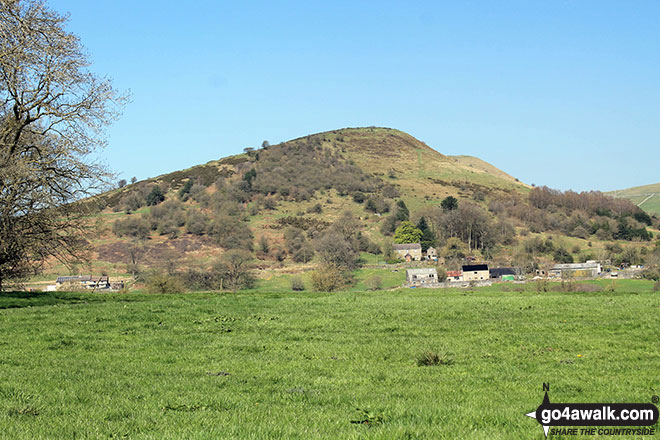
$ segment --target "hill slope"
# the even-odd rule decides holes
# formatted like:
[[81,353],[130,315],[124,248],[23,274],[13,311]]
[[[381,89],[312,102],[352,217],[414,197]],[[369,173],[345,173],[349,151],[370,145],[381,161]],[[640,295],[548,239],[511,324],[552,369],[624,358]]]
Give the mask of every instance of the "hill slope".
[[660,215],[660,183],[655,184],[643,185],[644,186],[633,187],[626,189],[608,192],[608,194],[616,197],[620,197],[628,199],[644,210],[651,214]]
[[[369,127],[340,129],[312,135],[217,160],[112,190],[93,199],[101,209],[95,219],[100,227],[90,241],[93,251],[91,264],[74,268],[73,273],[103,273],[126,277],[129,273],[157,271],[206,273],[230,249],[246,250],[255,258],[259,278],[303,272],[315,267],[321,258],[318,247],[321,238],[332,230],[331,225],[350,211],[353,217],[348,228],[365,262],[383,263],[382,253],[396,228],[406,218],[416,224],[422,216],[426,223],[446,267],[457,267],[467,256],[500,264],[524,266],[529,271],[559,258],[580,261],[597,258],[615,261],[637,261],[642,249],[644,242],[631,243],[632,238],[649,240],[643,225],[630,217],[637,209],[628,202],[602,196],[567,194],[531,188],[491,165],[473,156],[446,156],[407,134],[395,129]],[[459,209],[452,213],[439,208],[446,196],[458,198]],[[70,270],[53,261],[49,274],[66,274]],[[625,236],[623,247],[608,247],[608,241]]]

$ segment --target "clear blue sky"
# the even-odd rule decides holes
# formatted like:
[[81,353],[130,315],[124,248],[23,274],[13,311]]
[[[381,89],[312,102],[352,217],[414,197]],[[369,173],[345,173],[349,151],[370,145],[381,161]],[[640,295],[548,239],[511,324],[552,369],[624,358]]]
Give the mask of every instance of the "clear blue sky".
[[660,1],[458,1],[445,2],[333,1],[267,2],[255,1],[202,1],[50,0],[51,8],[71,15],[69,29],[80,36],[93,61],[95,71],[108,75],[119,89],[131,89],[132,99],[121,119],[110,128],[110,143],[103,155],[108,164],[125,177],[147,178],[241,152],[245,146],[259,146],[264,139],[274,143],[309,134],[349,126],[386,126],[404,130],[445,154],[478,156],[526,182],[563,189],[607,190],[660,182]]

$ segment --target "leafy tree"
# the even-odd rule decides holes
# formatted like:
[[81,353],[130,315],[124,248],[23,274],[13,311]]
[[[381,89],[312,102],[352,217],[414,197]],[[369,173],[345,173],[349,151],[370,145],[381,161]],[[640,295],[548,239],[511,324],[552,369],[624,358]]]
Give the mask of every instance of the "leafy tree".
[[111,176],[100,162],[95,161],[94,153],[104,146],[103,129],[117,116],[124,99],[112,87],[109,81],[99,77],[89,70],[90,62],[78,38],[66,30],[67,19],[37,0],[1,0],[0,8],[0,290],[5,280],[21,278],[37,272],[47,258],[52,257],[64,262],[70,262],[82,257],[87,246],[84,238],[90,224],[85,217],[89,205],[75,202],[108,186]]
[[122,179],[120,181],[119,179],[117,186],[119,187],[117,188],[122,188],[127,185],[127,183],[126,179]]
[[422,231],[417,228],[411,223],[408,221],[404,221],[396,230],[394,236],[394,242],[399,244],[404,243],[415,243],[420,242],[423,234]]
[[449,196],[442,200],[441,205],[442,209],[445,211],[450,211],[454,210],[458,208],[458,201],[455,197],[451,196]]
[[149,206],[154,206],[164,201],[165,197],[160,186],[154,185],[150,193],[146,197],[146,204]]
[[137,182],[137,178],[135,177],[136,176],[132,177],[130,181],[132,183],[130,184],[135,184]]

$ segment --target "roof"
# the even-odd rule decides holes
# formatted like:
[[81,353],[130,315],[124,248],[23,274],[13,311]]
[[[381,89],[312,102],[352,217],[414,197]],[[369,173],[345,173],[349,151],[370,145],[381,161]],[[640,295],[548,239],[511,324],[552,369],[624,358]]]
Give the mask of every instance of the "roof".
[[85,276],[58,276],[56,283],[77,282],[87,281],[91,281],[92,278],[90,274]]
[[462,266],[462,268],[463,272],[476,271],[488,271],[488,265],[486,264],[478,264],[476,265],[466,265]]
[[407,269],[406,271],[406,275],[416,275],[433,274],[437,274],[437,270],[434,268],[419,268],[417,269]]
[[561,264],[557,264],[551,269],[555,270],[568,269],[568,270],[591,269],[599,269],[600,264],[596,262],[592,263],[581,263]]
[[411,243],[407,244],[393,244],[392,246],[394,251],[399,250],[417,250],[417,249],[421,250],[421,244],[419,243]]
[[435,248],[433,247],[429,247],[428,249],[427,247],[427,252],[430,251],[432,251],[437,252]]
[[448,271],[446,272],[448,277],[460,277],[462,274],[463,273],[459,270],[455,270],[457,271]]
[[493,276],[499,277],[505,275],[516,275],[515,269],[511,268],[491,268],[490,271],[490,275]]

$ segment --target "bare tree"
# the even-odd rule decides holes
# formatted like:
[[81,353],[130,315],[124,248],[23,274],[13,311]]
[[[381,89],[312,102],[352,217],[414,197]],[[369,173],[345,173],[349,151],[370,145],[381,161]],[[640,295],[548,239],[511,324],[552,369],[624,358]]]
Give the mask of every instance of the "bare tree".
[[65,30],[67,18],[51,10],[40,0],[0,0],[0,289],[4,280],[25,276],[35,272],[51,256],[66,262],[86,245],[82,234],[89,225],[84,218],[84,205],[80,200],[108,186],[111,176],[103,166],[89,157],[92,153],[105,145],[103,129],[116,117],[126,98],[115,91],[107,79],[98,77],[88,70],[90,64],[77,37]]

